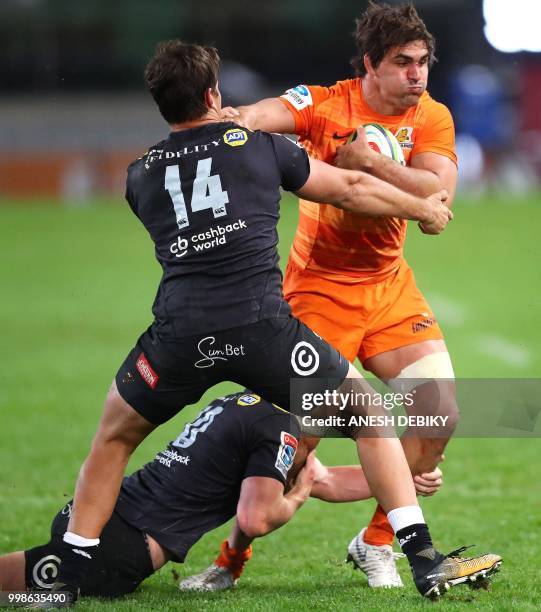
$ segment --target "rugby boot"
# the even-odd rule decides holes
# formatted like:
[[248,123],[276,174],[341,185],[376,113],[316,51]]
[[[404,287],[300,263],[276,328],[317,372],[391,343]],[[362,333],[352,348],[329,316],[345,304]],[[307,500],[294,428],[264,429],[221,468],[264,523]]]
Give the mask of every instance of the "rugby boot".
[[366,574],[368,581],[368,586],[372,588],[387,588],[404,587],[396,566],[396,559],[405,557],[405,554],[393,552],[392,546],[388,545],[371,545],[364,542],[364,535],[367,528],[363,528],[359,534],[353,538],[348,547],[348,553],[346,561],[352,563],[355,569],[359,569]]
[[439,559],[431,569],[422,575],[417,575],[412,567],[413,576],[417,589],[424,597],[435,598],[440,597],[453,587],[465,583],[474,588],[483,588],[488,589],[490,577],[501,569],[502,557],[496,554],[490,553],[473,557],[461,557],[460,554],[470,547],[466,546],[451,552],[442,559],[434,548],[428,548],[416,554],[429,559]]

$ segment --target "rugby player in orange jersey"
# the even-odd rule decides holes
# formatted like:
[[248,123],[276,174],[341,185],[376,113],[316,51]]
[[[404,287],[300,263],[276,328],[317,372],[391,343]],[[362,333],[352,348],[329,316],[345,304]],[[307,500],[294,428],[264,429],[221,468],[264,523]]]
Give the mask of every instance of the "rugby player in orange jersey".
[[[416,401],[409,414],[448,415],[447,426],[440,429],[436,438],[408,431],[402,444],[413,473],[431,472],[442,459],[444,448],[456,425],[458,417],[451,361],[439,326],[431,309],[416,284],[413,273],[402,255],[407,223],[397,218],[360,218],[348,212],[300,200],[299,222],[284,282],[284,293],[296,316],[352,360],[357,356],[365,368],[397,390],[416,392]],[[435,41],[412,5],[391,6],[371,4],[357,22],[356,38],[357,53],[352,62],[358,78],[340,81],[329,87],[298,85],[281,96],[237,109],[225,108],[224,117],[233,118],[250,129],[297,134],[310,155],[344,168],[361,169],[416,195],[425,196],[444,188],[450,193],[446,204],[450,206],[454,197],[457,174],[453,121],[448,108],[432,99],[426,90],[429,69],[434,60]],[[367,574],[370,587],[402,586],[392,550],[393,532],[382,509],[378,506],[371,523],[352,540],[348,550],[350,560]],[[400,142],[407,164],[406,168],[369,148],[362,128],[353,144],[346,144],[350,135],[365,123],[378,123],[390,129]]]

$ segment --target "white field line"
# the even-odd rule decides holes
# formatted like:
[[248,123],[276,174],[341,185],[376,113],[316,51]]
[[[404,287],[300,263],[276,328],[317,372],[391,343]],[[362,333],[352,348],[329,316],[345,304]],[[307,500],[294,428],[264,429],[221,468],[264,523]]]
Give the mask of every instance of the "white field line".
[[531,360],[531,353],[524,347],[516,343],[512,342],[501,336],[497,335],[480,335],[475,338],[475,345],[478,351],[482,354],[490,357],[508,365],[522,368],[530,364]]
[[[521,368],[528,366],[532,360],[531,352],[523,346],[497,334],[483,334],[473,337],[473,344],[477,352],[512,367]],[[428,294],[427,299],[438,321],[444,326],[451,328],[459,328],[472,319],[467,308],[460,302],[442,294]]]
[[441,294],[427,294],[427,300],[435,315],[438,322],[445,326],[452,327],[460,327],[464,325],[468,319],[468,312],[466,307],[458,301]]

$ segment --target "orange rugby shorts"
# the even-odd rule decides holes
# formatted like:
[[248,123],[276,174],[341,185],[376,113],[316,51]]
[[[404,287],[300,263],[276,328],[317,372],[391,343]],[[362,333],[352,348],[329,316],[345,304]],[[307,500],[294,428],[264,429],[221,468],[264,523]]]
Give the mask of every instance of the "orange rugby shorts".
[[351,284],[325,278],[301,268],[290,260],[287,267],[284,283],[284,294],[292,309],[294,315],[343,354],[352,363],[357,356],[362,364],[368,359],[383,352],[427,340],[442,339],[443,335],[428,304],[416,284],[413,272],[406,262],[402,261],[397,271],[380,281],[372,283],[359,283]]

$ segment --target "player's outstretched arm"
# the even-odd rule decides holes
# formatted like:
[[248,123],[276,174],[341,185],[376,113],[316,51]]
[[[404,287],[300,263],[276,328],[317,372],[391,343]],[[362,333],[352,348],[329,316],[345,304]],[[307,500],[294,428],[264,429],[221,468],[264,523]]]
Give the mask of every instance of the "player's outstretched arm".
[[[315,462],[315,478],[310,495],[315,498],[334,503],[360,501],[371,498],[372,494],[360,465],[342,466],[324,466],[316,457]],[[430,496],[436,493],[443,483],[442,472],[438,467],[432,472],[419,475],[414,477],[414,483],[418,495]]]
[[268,98],[251,105],[236,108],[230,107],[224,107],[221,112],[222,119],[227,120],[231,120],[251,130],[260,130],[287,134],[295,132],[295,121],[293,115],[287,107],[276,98]]
[[261,537],[280,527],[290,520],[295,513],[310,495],[315,475],[314,468],[315,452],[313,451],[307,455],[306,463],[297,476],[293,485],[288,492],[284,494],[284,485],[273,478],[255,476],[244,479],[241,486],[241,492],[237,508],[237,519],[238,527],[247,538]]
[[447,196],[445,191],[423,198],[409,194],[387,183],[365,173],[339,169],[320,161],[310,158],[310,175],[306,183],[297,193],[304,198],[316,202],[327,202],[341,208],[357,213],[373,216],[391,216],[420,221],[428,233],[438,233],[442,231],[453,216],[451,212],[443,203]]

